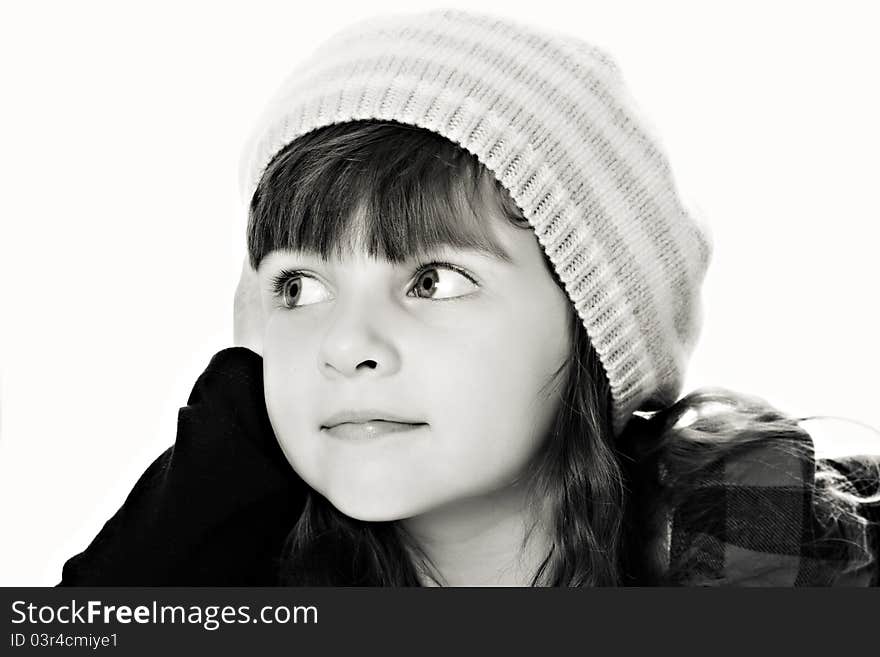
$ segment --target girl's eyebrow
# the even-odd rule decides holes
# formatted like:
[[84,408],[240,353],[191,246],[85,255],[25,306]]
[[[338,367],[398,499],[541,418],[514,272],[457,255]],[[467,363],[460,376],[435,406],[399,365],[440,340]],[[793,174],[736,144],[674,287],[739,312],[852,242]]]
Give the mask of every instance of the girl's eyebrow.
[[441,242],[427,249],[428,252],[446,248],[453,250],[460,249],[474,251],[507,264],[513,264],[513,259],[510,254],[506,251],[502,245],[491,239],[488,244],[474,243],[469,243],[463,246],[447,242]]
[[513,264],[513,259],[508,252],[501,245],[493,241],[488,246],[478,247],[475,250],[485,253],[490,256],[507,264]]

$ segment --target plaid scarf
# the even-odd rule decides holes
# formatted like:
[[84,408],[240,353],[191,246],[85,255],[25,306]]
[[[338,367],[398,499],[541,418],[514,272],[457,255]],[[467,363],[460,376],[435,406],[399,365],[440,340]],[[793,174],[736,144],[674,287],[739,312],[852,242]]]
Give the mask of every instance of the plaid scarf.
[[812,439],[806,431],[798,438],[804,450],[783,451],[776,446],[757,445],[744,455],[719,463],[690,483],[686,500],[670,513],[666,523],[666,569],[673,575],[673,583],[683,585],[789,586],[880,586],[880,504],[859,502],[858,496],[877,495],[880,490],[880,456],[854,456],[843,459],[815,459]]

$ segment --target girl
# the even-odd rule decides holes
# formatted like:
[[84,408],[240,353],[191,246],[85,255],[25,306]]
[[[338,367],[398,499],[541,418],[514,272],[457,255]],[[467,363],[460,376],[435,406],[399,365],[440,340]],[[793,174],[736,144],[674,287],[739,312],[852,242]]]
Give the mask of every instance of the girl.
[[66,563],[61,584],[513,585],[517,586],[877,584],[880,454],[830,460],[815,457],[810,434],[762,400],[720,389],[696,391],[678,400],[687,361],[701,327],[699,291],[712,252],[709,234],[679,203],[667,162],[641,121],[611,58],[584,42],[500,19],[456,10],[367,20],[335,36],[287,79],[262,118],[242,161],[243,192],[249,206],[248,253],[236,297],[236,345],[215,355],[181,412],[175,446],[157,459],[89,548]]

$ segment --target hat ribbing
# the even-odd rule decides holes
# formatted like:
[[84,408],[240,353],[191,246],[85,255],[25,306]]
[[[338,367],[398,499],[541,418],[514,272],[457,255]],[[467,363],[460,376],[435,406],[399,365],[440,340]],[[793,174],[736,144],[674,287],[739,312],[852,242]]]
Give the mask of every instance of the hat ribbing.
[[273,156],[296,138],[312,130],[340,122],[370,119],[391,120],[431,130],[462,146],[491,170],[524,213],[565,288],[607,373],[614,402],[613,427],[618,436],[634,410],[653,411],[675,402],[682,388],[684,372],[702,325],[700,290],[713,249],[707,225],[695,221],[679,201],[667,159],[646,128],[613,60],[598,48],[573,37],[531,27],[494,16],[456,10],[438,10],[413,14],[384,16],[357,23],[333,36],[289,75],[264,112],[242,155],[240,187],[248,205],[263,173]]

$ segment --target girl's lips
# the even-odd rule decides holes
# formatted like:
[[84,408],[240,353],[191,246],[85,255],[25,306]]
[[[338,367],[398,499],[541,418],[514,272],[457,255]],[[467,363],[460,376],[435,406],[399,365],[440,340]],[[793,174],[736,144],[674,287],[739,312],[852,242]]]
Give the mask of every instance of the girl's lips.
[[339,438],[353,440],[375,438],[387,434],[403,432],[415,430],[427,425],[424,423],[415,424],[377,420],[355,423],[342,423],[323,430],[333,436]]

